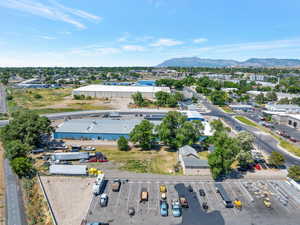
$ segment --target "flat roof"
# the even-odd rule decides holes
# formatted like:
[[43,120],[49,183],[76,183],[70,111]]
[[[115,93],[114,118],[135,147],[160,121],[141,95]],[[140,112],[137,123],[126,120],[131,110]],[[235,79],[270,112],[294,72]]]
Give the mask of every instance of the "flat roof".
[[[59,126],[60,127],[56,129],[56,132],[69,133],[96,133],[119,134],[129,134],[134,127],[142,121],[142,119],[133,119],[125,120],[119,119],[121,120],[107,119],[96,120],[94,119],[72,119],[74,120],[70,120],[66,121]],[[161,122],[159,121],[150,121],[155,124],[159,124]]]
[[287,114],[287,116],[288,116],[295,119],[300,120],[300,115],[298,114]]
[[75,91],[83,91],[90,92],[88,91],[105,92],[141,92],[145,93],[148,92],[150,93],[162,91],[166,92],[170,92],[170,88],[169,87],[165,87],[147,86],[130,86],[110,85],[87,85],[89,86],[85,86],[72,90]]
[[207,160],[200,159],[192,157],[182,157],[182,159],[184,162],[184,166],[187,168],[208,168],[209,166],[209,165]]
[[49,173],[52,174],[57,174],[74,175],[86,175],[87,173],[87,166],[85,165],[50,165],[49,169]]

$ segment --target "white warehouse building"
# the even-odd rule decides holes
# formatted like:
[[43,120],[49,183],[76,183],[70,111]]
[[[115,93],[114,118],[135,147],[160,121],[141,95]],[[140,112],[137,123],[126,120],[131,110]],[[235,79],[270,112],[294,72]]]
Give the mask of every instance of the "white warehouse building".
[[150,99],[154,99],[155,97],[155,93],[161,91],[167,92],[170,93],[170,88],[168,87],[143,86],[128,86],[106,85],[89,85],[87,86],[81,87],[73,90],[73,96],[75,95],[79,95],[90,96],[94,98],[130,98],[132,94],[139,92],[143,95],[143,97]]

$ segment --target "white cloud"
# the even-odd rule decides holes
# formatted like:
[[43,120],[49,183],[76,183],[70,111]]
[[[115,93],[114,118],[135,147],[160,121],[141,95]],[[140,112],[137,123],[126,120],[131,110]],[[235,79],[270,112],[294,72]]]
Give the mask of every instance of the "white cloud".
[[204,48],[200,48],[197,50],[206,51],[214,51],[226,53],[227,52],[248,51],[252,50],[253,51],[268,50],[281,49],[296,48],[300,48],[300,39],[288,39],[284,40],[276,40],[270,41],[256,42],[252,42],[233,44],[221,45],[213,46],[209,46]]
[[151,46],[157,47],[161,47],[165,46],[169,47],[170,46],[174,46],[183,44],[183,42],[181,41],[176,40],[167,38],[162,38],[157,41],[151,44]]
[[64,6],[60,4],[55,1],[51,1],[49,5],[44,4],[37,0],[7,0],[3,1],[0,1],[0,6],[8,8],[14,9],[28,13],[34,15],[57,21],[62,21],[71,24],[81,29],[87,28],[79,19],[79,18],[96,21],[97,22],[101,20],[101,17],[97,16],[81,10],[69,8]]
[[68,31],[62,31],[64,32],[59,32],[60,34],[67,35],[71,35],[72,33]]
[[126,51],[145,51],[145,48],[143,46],[137,45],[124,45],[126,46],[122,46],[122,49]]
[[58,39],[56,37],[48,36],[39,36],[40,38],[48,40],[53,40]]
[[208,39],[204,38],[196,38],[198,39],[194,39],[193,42],[199,44],[199,43],[203,43],[208,41]]
[[106,55],[115,54],[120,52],[120,49],[112,47],[105,47],[101,45],[88,45],[90,46],[85,46],[77,48],[72,49],[69,51],[67,51],[67,54],[74,54],[84,56],[93,56]]

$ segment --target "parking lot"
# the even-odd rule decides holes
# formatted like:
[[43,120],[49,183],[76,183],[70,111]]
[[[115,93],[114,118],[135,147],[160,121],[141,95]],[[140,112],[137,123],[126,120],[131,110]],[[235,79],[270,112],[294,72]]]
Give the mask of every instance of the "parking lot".
[[[298,225],[300,217],[300,194],[284,181],[244,181],[222,182],[225,189],[232,201],[237,199],[241,201],[243,206],[241,210],[234,208],[225,208],[222,199],[215,189],[214,182],[208,181],[182,181],[178,182],[158,180],[136,180],[122,181],[120,192],[113,192],[111,186],[113,181],[109,180],[104,192],[108,194],[108,203],[107,207],[100,207],[99,200],[99,196],[93,197],[87,217],[88,222],[98,221],[116,225],[125,224],[148,225],[153,224],[158,225],[173,225],[177,224],[192,225],[220,225],[224,224],[233,225],[242,225],[246,224],[253,225],[257,224],[262,225]],[[178,198],[180,196],[186,196],[189,205],[189,209],[182,209],[182,217],[173,217],[171,209],[171,201]],[[169,204],[169,216],[163,218],[160,214],[159,206],[160,198],[159,186],[163,184],[167,186],[167,200]],[[146,188],[149,193],[149,200],[140,204],[140,193],[142,188]],[[267,195],[271,202],[271,208],[267,208],[263,203],[262,195]],[[135,208],[135,215],[131,217],[127,214],[129,206]],[[202,202],[208,202],[209,209],[205,212],[202,208]],[[206,194],[204,197],[200,196],[199,189],[203,189]],[[188,189],[189,184],[193,189],[192,193]]]

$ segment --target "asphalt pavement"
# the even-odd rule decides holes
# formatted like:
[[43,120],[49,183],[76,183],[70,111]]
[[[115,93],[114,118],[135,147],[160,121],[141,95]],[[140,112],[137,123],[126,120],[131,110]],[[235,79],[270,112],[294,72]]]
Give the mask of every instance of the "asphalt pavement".
[[300,159],[297,157],[295,157],[285,151],[281,149],[277,146],[278,143],[279,142],[269,135],[262,135],[259,129],[254,128],[240,123],[234,119],[232,114],[228,114],[224,112],[217,107],[211,104],[207,99],[203,98],[199,95],[193,90],[189,89],[192,92],[200,99],[203,104],[210,112],[205,114],[207,115],[214,116],[224,119],[227,124],[231,126],[234,130],[240,131],[244,130],[249,132],[253,134],[255,137],[255,143],[260,149],[269,154],[274,151],[278,152],[284,155],[286,163],[285,162],[286,166],[296,165],[300,165]]
[[6,113],[7,111],[6,97],[5,88],[1,83],[0,86],[0,113]]
[[23,202],[22,198],[21,191],[19,184],[19,181],[17,177],[13,172],[11,168],[7,159],[5,159],[4,162],[5,179],[6,187],[6,213],[7,225],[25,225],[27,224],[25,219],[24,208],[22,202]]

